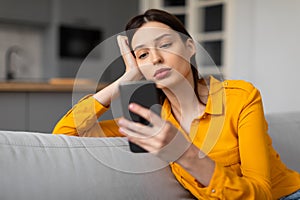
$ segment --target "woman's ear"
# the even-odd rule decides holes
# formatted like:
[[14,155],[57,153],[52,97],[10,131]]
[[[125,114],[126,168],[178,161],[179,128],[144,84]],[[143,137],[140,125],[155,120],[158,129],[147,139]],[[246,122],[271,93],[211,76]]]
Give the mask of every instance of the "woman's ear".
[[191,38],[188,38],[186,41],[186,47],[188,51],[190,57],[194,55],[196,52],[196,48],[194,42]]

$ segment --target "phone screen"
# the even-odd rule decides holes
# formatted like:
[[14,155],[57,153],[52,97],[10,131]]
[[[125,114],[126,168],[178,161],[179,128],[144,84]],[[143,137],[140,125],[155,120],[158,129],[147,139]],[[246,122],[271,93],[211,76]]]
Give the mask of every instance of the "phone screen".
[[[123,112],[123,115],[126,119],[141,123],[145,125],[151,126],[151,125],[147,120],[140,116],[128,110],[128,105],[131,103],[136,103],[151,110],[152,111],[160,116],[161,108],[159,100],[158,93],[155,83],[151,81],[133,81],[131,82],[127,82],[121,83],[119,87],[120,91],[120,95]],[[134,144],[130,142],[130,147],[131,151],[136,152],[147,152],[147,151],[137,145]]]

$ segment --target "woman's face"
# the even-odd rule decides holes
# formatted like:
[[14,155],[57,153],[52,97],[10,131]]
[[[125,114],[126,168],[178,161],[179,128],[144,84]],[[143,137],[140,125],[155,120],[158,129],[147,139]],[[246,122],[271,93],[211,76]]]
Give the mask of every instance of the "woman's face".
[[136,61],[142,73],[147,80],[152,80],[157,83],[157,86],[161,88],[170,87],[186,78],[192,84],[192,72],[190,62],[190,58],[195,52],[195,48],[191,38],[184,42],[183,42],[179,34],[168,26],[162,23],[156,22],[148,22],[138,29],[135,33],[132,39],[132,47],[136,56]]

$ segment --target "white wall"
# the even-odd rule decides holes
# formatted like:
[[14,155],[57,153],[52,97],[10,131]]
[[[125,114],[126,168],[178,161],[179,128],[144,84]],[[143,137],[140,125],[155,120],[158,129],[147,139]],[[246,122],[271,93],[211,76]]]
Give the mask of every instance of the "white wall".
[[300,98],[298,78],[300,74],[300,61],[299,57],[300,47],[300,0],[230,0],[229,8],[230,12],[229,17],[228,48],[230,52],[228,62],[228,78],[235,79],[242,79],[250,81],[261,91],[266,113],[300,111]]

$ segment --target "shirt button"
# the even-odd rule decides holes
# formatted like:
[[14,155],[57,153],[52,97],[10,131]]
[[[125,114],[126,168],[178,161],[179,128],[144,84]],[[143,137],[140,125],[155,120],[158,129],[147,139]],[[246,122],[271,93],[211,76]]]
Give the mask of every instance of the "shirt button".
[[213,188],[211,192],[214,193],[217,191],[214,189]]

